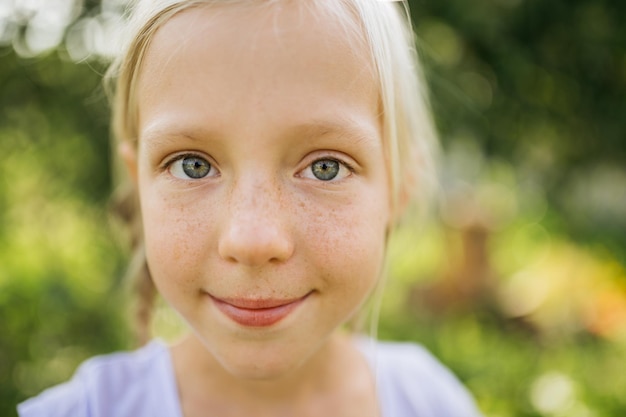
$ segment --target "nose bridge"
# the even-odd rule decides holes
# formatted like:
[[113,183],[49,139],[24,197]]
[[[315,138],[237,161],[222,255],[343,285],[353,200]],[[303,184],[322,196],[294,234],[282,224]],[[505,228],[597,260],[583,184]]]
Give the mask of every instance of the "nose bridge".
[[282,203],[282,188],[278,181],[266,175],[259,174],[243,176],[234,181],[229,194],[229,208],[234,221],[244,222],[250,222],[250,226],[258,225],[260,220],[265,220],[267,224],[273,219],[273,215],[278,215],[277,211]]
[[240,177],[233,181],[226,204],[227,216],[219,242],[219,248],[220,256],[228,261],[253,266],[259,266],[268,262],[280,262],[289,258],[293,250],[293,244],[286,219],[286,209],[282,186],[276,178],[270,178],[266,175],[248,175]]

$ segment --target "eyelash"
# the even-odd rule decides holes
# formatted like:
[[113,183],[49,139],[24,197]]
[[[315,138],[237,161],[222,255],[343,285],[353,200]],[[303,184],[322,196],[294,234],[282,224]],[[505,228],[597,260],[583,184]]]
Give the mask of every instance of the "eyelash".
[[173,156],[167,159],[160,167],[160,171],[163,172],[170,171],[172,167],[176,162],[184,160],[186,158],[198,158],[204,160],[209,164],[210,164],[211,168],[217,170],[216,164],[211,161],[211,159],[199,153],[187,152],[188,153],[178,154]]
[[332,156],[327,156],[329,157],[323,157],[317,158],[310,163],[309,166],[318,161],[325,160],[335,161],[336,162],[343,166],[347,169],[352,173],[356,172],[355,171],[355,168],[349,163],[340,158]]
[[[312,173],[313,166],[318,162],[325,161],[331,161],[336,162],[339,166],[339,170],[343,168],[348,171],[346,178],[356,171],[355,170],[352,165],[341,159],[334,156],[328,155],[330,156],[324,156],[318,157],[312,160],[303,170],[299,171],[298,176],[303,176],[308,177],[302,174],[305,173],[309,173],[314,176]],[[331,183],[340,181],[346,177],[337,179],[334,177],[326,181],[319,178],[316,178],[317,181],[327,183]],[[337,176],[341,174],[338,171]]]
[[[173,157],[167,159],[160,167],[160,171],[164,172],[167,171],[171,171],[173,164],[186,158],[197,158],[202,159],[209,163],[212,169],[217,169],[214,163],[206,157],[200,154],[191,152],[171,156]],[[333,161],[348,170],[350,174],[355,173],[355,168],[349,163],[344,160],[333,156],[329,155],[316,158],[306,165],[306,167],[298,172],[298,176],[301,176],[301,173],[311,169],[316,162],[325,161]],[[334,182],[334,178],[328,181],[324,181],[319,179],[317,180],[321,182]],[[191,177],[189,180],[193,180]]]

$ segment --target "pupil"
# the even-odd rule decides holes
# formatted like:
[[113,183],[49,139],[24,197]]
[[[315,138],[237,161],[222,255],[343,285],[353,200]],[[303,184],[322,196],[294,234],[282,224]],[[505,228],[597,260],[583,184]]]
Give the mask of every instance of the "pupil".
[[315,177],[320,180],[327,181],[331,180],[337,176],[339,172],[339,162],[332,160],[320,160],[313,163],[312,168],[312,172]]
[[207,161],[201,158],[195,157],[185,157],[182,162],[182,168],[185,174],[191,178],[197,179],[205,177],[210,172],[211,166]]

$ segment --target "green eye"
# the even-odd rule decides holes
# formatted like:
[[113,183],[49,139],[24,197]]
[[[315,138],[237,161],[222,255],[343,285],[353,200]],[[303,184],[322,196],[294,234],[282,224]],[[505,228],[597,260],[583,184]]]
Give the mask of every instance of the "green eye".
[[330,159],[322,159],[314,162],[311,166],[311,170],[314,177],[322,181],[329,181],[335,178],[339,174],[340,170],[340,164],[338,161]]
[[170,173],[175,177],[181,179],[200,179],[209,176],[214,169],[210,163],[205,159],[201,157],[192,155],[184,156],[172,162],[169,168]]
[[197,157],[186,157],[182,159],[182,170],[187,176],[191,178],[196,179],[202,178],[208,175],[211,169],[211,164],[205,160],[201,158]]

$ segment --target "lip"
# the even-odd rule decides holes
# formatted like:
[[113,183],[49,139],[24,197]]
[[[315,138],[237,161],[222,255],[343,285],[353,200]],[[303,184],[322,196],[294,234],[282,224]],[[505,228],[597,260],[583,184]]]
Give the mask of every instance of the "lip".
[[209,294],[210,298],[218,309],[229,318],[242,326],[251,327],[269,327],[288,316],[294,310],[299,307],[310,294],[309,292],[305,296],[293,299],[249,299],[227,298],[218,298]]

